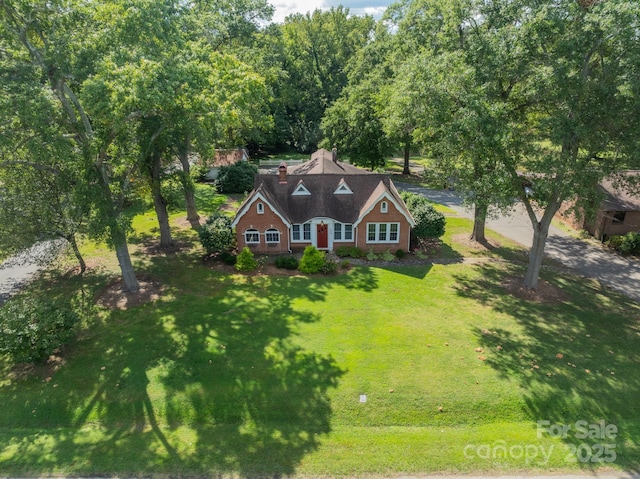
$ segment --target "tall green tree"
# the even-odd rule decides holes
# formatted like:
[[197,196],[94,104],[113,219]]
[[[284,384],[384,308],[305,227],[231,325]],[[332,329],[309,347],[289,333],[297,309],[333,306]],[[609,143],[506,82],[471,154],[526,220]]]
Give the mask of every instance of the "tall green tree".
[[[116,252],[126,289],[137,292],[138,284],[129,253],[126,237],[126,223],[123,219],[119,200],[124,194],[122,187],[126,185],[126,175],[121,175],[122,183],[111,174],[118,169],[117,159],[109,154],[118,128],[112,125],[108,132],[97,132],[79,95],[82,80],[91,73],[96,51],[104,45],[92,43],[96,30],[94,5],[74,2],[18,2],[2,0],[0,4],[0,46],[5,64],[15,69],[33,69],[39,72],[40,83],[56,98],[60,114],[57,118],[60,122],[59,127],[63,135],[73,140],[79,153],[87,182],[96,186],[87,190],[91,192],[90,198],[85,198],[96,205],[100,223]],[[16,112],[3,111],[3,121],[11,121]]]
[[[518,159],[508,164],[512,180],[530,218],[534,234],[525,284],[529,288],[537,287],[540,269],[551,220],[564,201],[578,198],[589,199],[597,194],[595,186],[605,177],[620,171],[636,159],[638,150],[637,132],[640,121],[640,99],[638,88],[640,80],[640,3],[628,0],[610,0],[599,2],[582,2],[563,0],[550,5],[546,3],[494,2],[485,4],[481,13],[486,20],[483,28],[496,29],[499,35],[507,35],[517,41],[512,47],[523,50],[518,61],[528,63],[527,76],[521,84],[521,90],[531,92],[525,103],[516,94],[509,101],[512,108],[520,108],[526,112],[525,128],[518,128],[520,146]],[[533,185],[533,195],[527,195],[522,186],[522,171],[528,173]]]
[[286,74],[286,81],[278,92],[282,99],[276,117],[276,124],[286,125],[286,143],[301,151],[313,150],[322,138],[321,121],[325,111],[340,95],[347,82],[347,73],[346,66],[359,49],[369,43],[374,25],[372,17],[349,16],[349,9],[338,7],[324,12],[317,10],[310,14],[297,14],[289,16],[281,27],[282,35],[280,39],[282,43],[283,59],[282,69]]

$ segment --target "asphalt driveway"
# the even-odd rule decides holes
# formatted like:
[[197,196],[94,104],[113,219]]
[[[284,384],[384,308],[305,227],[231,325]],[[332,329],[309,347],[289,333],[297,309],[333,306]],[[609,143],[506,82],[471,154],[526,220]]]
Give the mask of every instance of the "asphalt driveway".
[[[573,238],[563,231],[552,225],[546,245],[545,254],[581,275],[596,279],[602,284],[622,293],[640,303],[640,262],[617,255],[601,245]],[[531,246],[533,235],[531,224],[523,205],[516,202],[510,214],[499,214],[487,221],[487,227],[527,247]],[[458,215],[472,219],[474,211],[463,206],[460,198],[455,192],[446,190],[433,190],[409,184],[395,182],[398,188],[420,194],[433,201],[453,209]]]

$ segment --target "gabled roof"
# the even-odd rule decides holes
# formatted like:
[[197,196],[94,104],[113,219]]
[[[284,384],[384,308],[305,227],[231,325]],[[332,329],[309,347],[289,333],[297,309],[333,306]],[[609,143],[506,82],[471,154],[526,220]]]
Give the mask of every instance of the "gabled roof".
[[[640,211],[640,196],[636,192],[630,191],[613,178],[608,178],[603,181],[600,186],[606,195],[601,205],[601,209],[608,211]],[[629,170],[622,173],[625,176],[631,177],[631,182],[636,181],[640,181],[640,170]]]
[[211,165],[212,167],[229,166],[234,164],[240,161],[247,161],[249,158],[248,150],[242,147],[241,148],[231,149],[216,149],[212,164]]
[[[288,224],[301,224],[318,217],[325,217],[344,223],[356,223],[364,212],[370,210],[371,204],[386,196],[403,214],[411,224],[415,223],[388,176],[375,174],[365,175],[353,175],[348,181],[354,194],[334,194],[339,185],[342,178],[336,175],[304,175],[304,184],[310,195],[296,195],[292,194],[298,186],[300,177],[289,175],[287,184],[280,184],[277,175],[257,175],[254,190],[245,203],[249,202],[258,193],[264,198],[280,213]],[[237,218],[243,215],[247,208],[241,207]]]
[[320,174],[343,175],[354,175],[371,174],[370,172],[339,161],[333,162],[332,157],[332,153],[325,149],[321,149],[312,154],[311,159],[297,166],[289,168],[288,175],[295,175]]
[[236,215],[232,223],[232,227],[236,226],[240,218],[258,201],[262,201],[268,205],[276,215],[280,217],[285,224],[289,227],[290,223],[287,218],[285,213],[279,206],[276,198],[271,195],[269,191],[264,188],[260,185],[259,187],[255,188],[252,192],[243,202],[240,206]]
[[[381,199],[386,199],[396,207],[413,227],[415,222],[388,175],[372,173],[348,164],[332,161],[331,153],[326,150],[320,150],[313,155],[311,160],[298,167],[289,168],[285,183],[281,183],[279,174],[259,174],[255,176],[254,189],[241,206],[233,223],[234,228],[240,219],[258,198],[263,199],[287,225],[304,223],[314,218],[329,218],[342,223],[357,224]],[[346,184],[353,194],[336,194],[338,188]],[[309,194],[300,194],[302,187]]]

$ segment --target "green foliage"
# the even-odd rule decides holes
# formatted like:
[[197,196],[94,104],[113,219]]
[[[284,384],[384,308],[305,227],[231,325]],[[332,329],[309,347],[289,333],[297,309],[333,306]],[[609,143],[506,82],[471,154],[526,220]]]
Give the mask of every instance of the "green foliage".
[[9,300],[0,310],[0,354],[6,354],[16,362],[39,362],[44,360],[56,350],[65,344],[74,334],[74,326],[79,322],[79,317],[73,310],[66,306],[62,306],[48,300],[31,297]]
[[431,202],[421,195],[410,192],[402,191],[401,196],[416,222],[416,226],[412,229],[412,234],[421,239],[428,238],[439,238],[444,234],[446,221],[444,215],[436,210],[433,206]]
[[335,254],[339,257],[345,257],[360,258],[364,257],[364,252],[359,248],[355,246],[340,246],[334,250]]
[[317,248],[311,245],[305,248],[302,259],[300,260],[299,269],[301,272],[311,274],[319,272],[323,266],[325,262],[326,253],[317,249]]
[[640,232],[630,232],[623,235],[619,235],[611,236],[606,242],[607,246],[623,254],[636,254],[640,253]]
[[256,270],[258,266],[258,263],[254,256],[253,252],[249,248],[245,246],[236,258],[236,262],[235,267],[237,271],[244,272],[248,272]]
[[389,251],[391,250],[386,250],[386,251],[382,253],[381,257],[383,260],[388,262],[393,260],[396,259],[396,256]]
[[289,255],[284,256],[278,256],[275,260],[275,266],[279,268],[291,270],[296,270],[299,266],[299,262],[296,257]]
[[395,255],[398,259],[402,259],[406,256],[406,252],[405,251],[401,249],[397,249],[395,253]]
[[235,265],[237,260],[237,256],[227,251],[223,251],[219,256],[220,260],[226,264],[231,266]]
[[227,194],[241,194],[253,190],[254,178],[258,171],[257,166],[247,161],[241,161],[232,165],[220,167],[218,175],[215,181],[216,188],[220,193]]
[[368,253],[366,255],[367,260],[372,261],[374,261],[378,259],[379,257],[374,251],[373,249],[370,249]]
[[208,254],[214,254],[226,252],[233,248],[235,243],[235,236],[231,224],[231,220],[228,216],[217,213],[213,213],[205,222],[198,232],[200,241]]
[[325,260],[320,268],[320,272],[323,274],[328,275],[333,274],[337,271],[338,265],[336,261],[329,259],[325,257]]

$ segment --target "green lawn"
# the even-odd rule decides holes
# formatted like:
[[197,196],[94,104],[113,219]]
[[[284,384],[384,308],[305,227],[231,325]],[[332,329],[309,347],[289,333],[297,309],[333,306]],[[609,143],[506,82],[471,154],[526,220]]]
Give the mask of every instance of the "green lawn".
[[[552,303],[524,301],[508,294],[503,284],[523,274],[522,265],[494,259],[521,255],[517,247],[506,242],[487,254],[453,239],[471,228],[469,221],[450,217],[443,252],[454,263],[390,268],[358,266],[336,276],[250,276],[226,273],[203,263],[199,250],[185,250],[179,254],[147,256],[133,246],[141,274],[166,286],[162,299],[124,311],[111,311],[95,305],[94,298],[113,278],[109,262],[84,278],[39,282],[33,287],[48,296],[73,295],[85,308],[86,322],[79,338],[65,350],[59,368],[41,367],[29,373],[0,361],[0,472],[10,475],[65,474],[200,474],[250,477],[295,474],[302,476],[339,476],[450,472],[588,471],[603,466],[630,471],[640,463],[640,342],[639,331],[640,307],[590,281],[546,272],[544,280],[558,293]],[[603,420],[617,427],[617,436],[582,438],[575,422],[582,420],[591,425]],[[537,431],[537,420],[572,427],[563,438]],[[572,450],[585,459],[597,456],[616,460],[601,463],[576,461]],[[140,231],[153,231],[142,216],[135,223]],[[464,256],[481,257],[472,264],[454,261]]]

